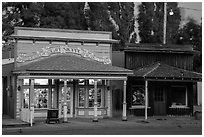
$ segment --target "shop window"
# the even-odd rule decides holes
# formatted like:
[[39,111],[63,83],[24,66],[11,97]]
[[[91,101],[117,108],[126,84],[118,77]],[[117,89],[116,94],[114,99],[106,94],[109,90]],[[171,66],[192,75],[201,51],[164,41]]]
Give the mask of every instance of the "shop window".
[[23,92],[23,108],[29,108],[29,89],[24,89]]
[[186,87],[172,87],[172,94],[171,98],[172,102],[172,107],[177,106],[187,106],[187,92]]
[[[94,107],[94,88],[90,88],[89,91],[89,107]],[[98,107],[101,107],[102,102],[101,104],[101,100],[102,94],[101,96],[102,92],[102,89],[100,88],[98,88],[97,93],[97,99]]]
[[131,88],[132,94],[132,106],[144,106],[145,104],[145,93],[144,86],[135,86],[137,87],[133,87]]
[[36,88],[38,89],[34,89],[34,107],[37,108],[47,108],[48,106],[48,88]]
[[85,88],[79,88],[79,97],[78,95],[79,99],[79,107],[80,107],[84,108],[85,106]]

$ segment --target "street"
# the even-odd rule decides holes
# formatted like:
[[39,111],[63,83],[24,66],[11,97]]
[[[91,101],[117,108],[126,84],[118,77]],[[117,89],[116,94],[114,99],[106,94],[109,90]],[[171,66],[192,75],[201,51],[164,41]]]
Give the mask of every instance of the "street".
[[77,129],[69,128],[49,129],[35,129],[35,130],[31,128],[23,129],[20,130],[19,128],[13,129],[2,130],[2,134],[5,135],[202,135],[202,128],[200,127],[126,127],[128,128],[122,127],[113,128],[103,127],[98,127],[96,128],[91,128]]

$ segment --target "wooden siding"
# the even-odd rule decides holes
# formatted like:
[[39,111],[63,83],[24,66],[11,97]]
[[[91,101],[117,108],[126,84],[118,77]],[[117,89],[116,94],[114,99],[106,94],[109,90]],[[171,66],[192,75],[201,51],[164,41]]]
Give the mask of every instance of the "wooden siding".
[[193,70],[193,65],[192,54],[187,54],[169,53],[152,53],[130,52],[126,52],[125,59],[125,68],[133,70],[133,69],[137,69],[154,63],[157,62],[161,62],[166,64],[169,65],[183,69],[189,70]]

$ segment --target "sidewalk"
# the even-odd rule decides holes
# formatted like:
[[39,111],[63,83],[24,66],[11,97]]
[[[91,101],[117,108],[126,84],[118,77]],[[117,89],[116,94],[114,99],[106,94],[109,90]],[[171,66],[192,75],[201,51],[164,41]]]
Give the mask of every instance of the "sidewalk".
[[58,134],[65,132],[65,131],[73,134],[76,133],[87,131],[98,131],[103,130],[101,131],[108,130],[124,131],[126,130],[143,129],[141,130],[148,129],[159,129],[163,128],[170,129],[174,128],[181,129],[195,128],[201,130],[202,128],[202,120],[196,120],[192,117],[149,117],[148,120],[144,120],[144,117],[141,117],[129,116],[127,121],[122,121],[120,117],[115,118],[111,118],[99,119],[99,122],[92,122],[92,119],[80,118],[74,118],[68,119],[68,122],[66,123],[55,124],[55,123],[50,124],[46,124],[44,120],[38,121],[40,120],[36,120],[35,124],[31,127],[21,127],[3,128],[2,131],[3,134],[29,134],[35,131],[35,134],[40,134],[47,133],[49,134],[50,132],[55,133],[60,133]]
[[7,115],[3,115],[2,118],[2,128],[8,128],[12,127],[10,128],[17,127],[27,127],[31,124],[25,122],[19,121],[21,120],[14,119]]
[[190,126],[197,127],[202,127],[202,120],[195,120],[195,118],[193,117],[158,117],[160,116],[154,117],[148,117],[148,119],[144,121],[144,117],[141,117],[129,116],[127,121],[122,121],[120,117],[112,118],[99,119],[99,122],[92,122],[92,119],[82,118],[68,118],[68,123],[64,123],[56,124],[55,123],[47,124],[46,125],[45,120],[40,119],[42,120],[37,119],[34,121],[36,121],[34,125],[31,127],[29,127],[30,124],[18,120],[10,119],[3,119],[2,122],[3,128],[10,127],[14,127],[19,128],[27,126],[27,127],[35,129],[39,128],[56,128],[54,129],[60,128],[64,128],[68,127],[73,128],[81,128],[100,127],[124,127],[122,126],[131,127],[131,126],[138,127],[136,126],[143,127],[157,127],[164,126],[168,127],[170,126],[187,127],[192,127]]

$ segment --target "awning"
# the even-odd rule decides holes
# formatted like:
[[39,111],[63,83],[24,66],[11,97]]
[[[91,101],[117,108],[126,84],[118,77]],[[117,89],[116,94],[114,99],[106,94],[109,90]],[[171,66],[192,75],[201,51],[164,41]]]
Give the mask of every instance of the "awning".
[[175,67],[162,63],[161,63],[158,62],[151,65],[135,70],[134,71],[134,76],[139,78],[143,78],[151,80],[170,80],[177,81],[175,80],[189,81],[187,80],[194,81],[201,81],[202,79],[202,74],[200,73],[195,72],[179,68]]
[[15,69],[13,73],[16,74],[20,75],[20,77],[27,78],[71,78],[75,79],[80,78],[92,78],[111,79],[116,79],[120,80],[127,79],[127,76],[132,75],[134,71],[126,69],[110,65],[111,64],[104,64],[100,62],[85,58],[75,55],[52,55],[54,56],[47,57],[41,60],[30,63],[26,65],[21,66]]

